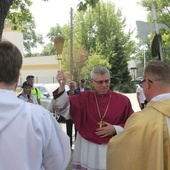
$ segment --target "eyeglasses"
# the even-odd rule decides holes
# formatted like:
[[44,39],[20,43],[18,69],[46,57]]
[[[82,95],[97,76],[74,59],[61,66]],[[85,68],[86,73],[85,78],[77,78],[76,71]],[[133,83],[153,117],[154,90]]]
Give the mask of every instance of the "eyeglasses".
[[97,81],[93,79],[92,80],[99,85],[103,85],[103,83],[108,84],[110,83],[110,80],[109,79],[105,80]]
[[144,79],[139,83],[142,84],[147,80],[151,83],[153,83],[153,81],[149,79]]

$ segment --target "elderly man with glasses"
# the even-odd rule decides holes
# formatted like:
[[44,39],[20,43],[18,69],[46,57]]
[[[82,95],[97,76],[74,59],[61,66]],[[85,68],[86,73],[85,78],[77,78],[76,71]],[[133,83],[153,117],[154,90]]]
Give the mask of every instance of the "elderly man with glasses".
[[148,102],[146,106],[143,110],[132,115],[127,121],[125,125],[124,131],[120,134],[111,139],[108,145],[107,160],[107,170],[170,170],[170,66],[165,63],[161,61],[153,61],[149,63],[145,69],[142,82],[145,95]]
[[80,93],[76,95],[68,96],[64,88],[65,87],[66,79],[64,73],[61,71],[58,72],[57,77],[58,82],[60,82],[60,86],[54,93],[54,99],[49,107],[49,110],[58,112],[62,115],[67,119],[72,119],[76,126],[78,132],[73,155],[72,168],[74,170],[78,169],[91,170],[102,170],[106,169],[106,154],[108,141],[113,138],[118,134],[123,131],[124,125],[127,119],[133,112],[133,110],[129,99],[125,96],[119,93],[114,92],[110,90],[110,75],[109,70],[104,67],[99,66],[94,68],[91,72],[91,80],[90,82],[94,89],[94,91],[85,91]]

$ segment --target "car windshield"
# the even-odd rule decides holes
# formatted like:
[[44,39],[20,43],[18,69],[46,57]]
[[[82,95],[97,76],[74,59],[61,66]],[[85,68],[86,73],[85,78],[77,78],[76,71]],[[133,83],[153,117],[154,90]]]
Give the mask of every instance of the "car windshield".
[[140,80],[144,79],[142,78],[144,77],[138,77],[135,79]]
[[[45,84],[45,86],[48,90],[51,96],[52,94],[59,86],[60,85],[55,83],[53,84]],[[67,91],[69,90],[69,86],[67,85],[65,85],[66,92]]]
[[50,94],[51,96],[53,91],[54,92],[59,86],[59,84],[46,84],[45,86],[48,90],[48,91]]

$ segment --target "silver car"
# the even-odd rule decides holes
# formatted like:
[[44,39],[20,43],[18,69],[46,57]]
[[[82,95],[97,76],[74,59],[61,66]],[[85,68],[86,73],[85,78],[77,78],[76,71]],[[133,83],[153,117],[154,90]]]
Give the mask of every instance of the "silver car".
[[[34,84],[34,87],[39,89],[41,93],[41,104],[44,108],[48,108],[47,107],[53,98],[53,96],[52,92],[56,90],[59,86],[59,83],[53,83],[51,84]],[[67,92],[69,90],[69,86],[67,85],[65,85],[65,88]]]

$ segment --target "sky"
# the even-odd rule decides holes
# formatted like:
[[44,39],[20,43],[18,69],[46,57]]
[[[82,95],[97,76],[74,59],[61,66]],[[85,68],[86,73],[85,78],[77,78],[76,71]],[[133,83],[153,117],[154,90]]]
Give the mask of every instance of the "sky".
[[[57,23],[58,24],[61,25],[68,24],[70,19],[70,7],[72,6],[75,12],[76,10],[76,5],[78,4],[79,0],[50,0],[43,2],[45,1],[39,0],[34,0],[32,5],[30,9],[35,19],[36,25],[36,31],[41,34],[42,34],[44,38],[50,30],[51,27],[55,27]],[[142,21],[146,21],[146,12],[143,7],[139,6],[136,4],[138,0],[109,0],[115,3],[116,7],[117,7],[122,10],[122,14],[127,20],[127,29],[131,28],[137,30],[136,25],[136,21],[138,20]],[[106,1],[108,0],[103,0]]]

